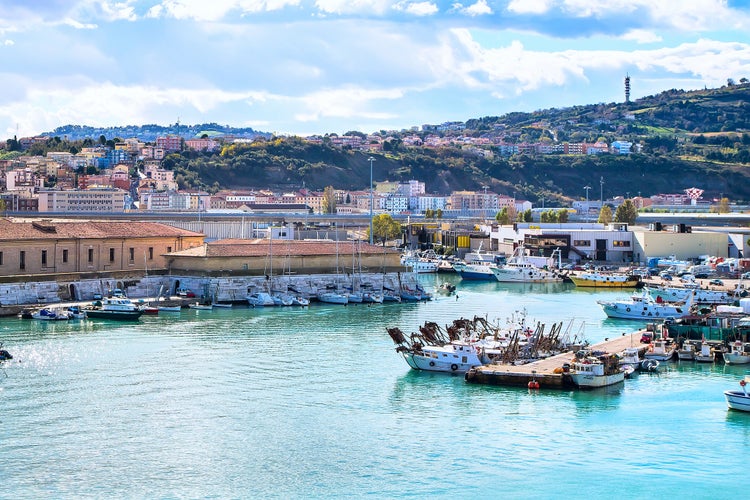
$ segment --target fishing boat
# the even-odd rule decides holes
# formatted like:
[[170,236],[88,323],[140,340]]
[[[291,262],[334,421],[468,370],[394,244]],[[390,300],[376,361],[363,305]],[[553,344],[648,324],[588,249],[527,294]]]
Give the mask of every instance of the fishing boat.
[[179,313],[182,309],[180,305],[158,305],[157,307],[160,313],[161,312],[175,312]]
[[206,303],[197,302],[193,303],[191,303],[187,306],[191,309],[198,310],[213,310],[213,305],[209,303],[208,304]]
[[695,361],[699,362],[708,363],[714,363],[716,355],[715,351],[710,344],[705,341],[701,343],[701,350],[695,353]]
[[746,386],[750,383],[750,375],[746,375],[739,383],[741,387],[741,390],[731,390],[723,391],[727,402],[728,408],[736,410],[750,412],[750,395],[748,394]]
[[594,355],[585,351],[579,351],[572,362],[563,366],[563,374],[568,376],[573,385],[583,389],[589,389],[610,386],[624,381],[625,375],[625,370],[619,365],[619,358],[617,355],[609,354]]
[[114,296],[112,297],[106,297],[97,303],[92,307],[86,310],[86,314],[88,318],[117,320],[124,321],[131,321],[138,320],[143,313],[143,311],[139,306],[126,297]]
[[568,278],[578,287],[613,288],[636,288],[641,283],[639,277],[620,273],[606,273],[596,271],[592,272],[584,272],[577,274],[571,274]]
[[743,342],[738,340],[729,345],[730,351],[723,353],[723,357],[726,364],[746,364],[750,363],[750,342]]
[[659,302],[652,297],[646,288],[643,293],[638,294],[634,294],[628,299],[609,301],[601,300],[597,301],[605,313],[610,318],[642,320],[650,320],[662,318],[679,318],[687,316],[691,314],[690,310],[693,303],[692,295],[688,297],[688,301],[683,304],[676,304],[663,302]]
[[677,356],[679,360],[690,361],[694,361],[696,354],[696,346],[692,343],[688,341],[684,341],[682,345],[677,351]]
[[663,339],[654,340],[652,345],[650,345],[644,355],[644,358],[651,360],[662,361],[667,361],[673,359],[676,353],[676,347],[668,341]]
[[411,272],[420,273],[434,273],[438,271],[438,263],[436,259],[429,258],[418,252],[407,252],[400,259],[402,265],[409,269]]
[[537,266],[528,260],[524,254],[524,246],[519,246],[512,257],[504,264],[491,267],[491,271],[497,281],[507,283],[545,283],[562,282],[563,278],[554,272]]
[[453,270],[464,280],[481,281],[492,281],[496,280],[495,276],[492,269],[497,267],[499,262],[504,262],[506,256],[487,253],[482,251],[481,244],[476,252],[470,252],[465,255],[463,262],[453,262]]
[[698,304],[731,304],[735,299],[734,294],[721,290],[709,290],[699,287],[684,286],[684,287],[662,287],[649,288],[651,294],[655,299],[670,302],[685,302],[691,294],[694,295],[694,302]]

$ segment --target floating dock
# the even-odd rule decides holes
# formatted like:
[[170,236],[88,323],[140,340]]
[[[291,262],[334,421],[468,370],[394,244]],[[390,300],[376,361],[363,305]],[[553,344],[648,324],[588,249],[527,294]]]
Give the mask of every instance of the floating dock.
[[[570,351],[564,353],[521,365],[499,364],[485,365],[471,369],[465,375],[465,380],[470,383],[507,386],[516,386],[529,387],[530,382],[537,382],[540,389],[548,388],[563,389],[575,387],[568,376],[562,373],[562,366],[571,361],[574,356],[574,352]],[[588,349],[613,353],[618,353],[629,347],[641,347],[645,350],[647,346],[640,343],[642,331],[639,331],[612,339],[606,339],[602,342],[589,346]]]

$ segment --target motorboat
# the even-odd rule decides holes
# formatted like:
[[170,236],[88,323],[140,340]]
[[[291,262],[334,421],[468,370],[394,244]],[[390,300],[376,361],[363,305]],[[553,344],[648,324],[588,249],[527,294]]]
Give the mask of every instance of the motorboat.
[[679,360],[691,361],[695,360],[696,351],[696,347],[692,342],[685,341],[681,347],[677,351],[677,355]]
[[726,364],[746,364],[750,363],[750,342],[743,342],[738,340],[730,344],[728,352],[723,353],[723,357]]
[[293,302],[292,305],[300,306],[305,307],[305,306],[309,306],[310,302],[309,299],[306,298],[299,295],[293,295],[292,298]]
[[628,299],[615,300],[611,301],[599,300],[597,302],[609,318],[643,320],[651,320],[663,318],[680,318],[685,317],[691,314],[691,307],[693,303],[693,295],[689,296],[687,301],[683,304],[676,304],[656,301],[650,294],[647,288],[641,294],[634,294]]
[[731,390],[723,391],[727,402],[728,408],[741,411],[750,412],[750,395],[748,394],[746,386],[750,383],[750,375],[746,375],[739,383],[741,387],[741,390]]
[[662,340],[654,340],[652,344],[648,348],[643,357],[650,360],[663,361],[667,361],[673,359],[676,353],[676,349],[675,346],[665,340],[661,339]]
[[607,273],[596,271],[591,272],[584,272],[577,274],[570,274],[569,279],[578,287],[614,288],[636,288],[640,283],[639,277],[620,273]]
[[66,309],[62,309],[42,308],[32,313],[31,316],[34,319],[48,321],[66,321],[71,319],[71,315],[69,313]]
[[270,293],[264,292],[254,292],[249,294],[246,299],[251,306],[255,307],[274,306],[275,302],[273,298]]
[[77,305],[67,307],[67,312],[70,319],[84,319],[87,317],[85,311],[81,307]]
[[275,306],[291,306],[294,302],[294,298],[291,294],[287,293],[276,293],[271,296]]
[[193,303],[191,303],[187,306],[191,309],[198,310],[213,310],[213,305],[209,303],[208,304],[206,303],[197,302]]
[[589,389],[609,386],[623,382],[625,377],[625,370],[619,365],[619,356],[612,354],[608,354],[594,355],[587,352],[579,352],[571,363],[563,365],[563,374],[568,376],[572,384],[583,389]]
[[711,345],[706,342],[702,342],[700,351],[695,353],[695,361],[700,362],[706,362],[711,363],[715,361],[715,352]]
[[496,280],[492,269],[497,267],[500,260],[504,261],[505,257],[489,253],[482,252],[481,245],[476,252],[470,252],[465,255],[463,262],[453,262],[453,270],[464,280],[481,281],[491,281]]
[[437,260],[423,256],[418,252],[411,252],[404,254],[401,258],[401,264],[406,267],[411,271],[417,273],[434,273],[438,271],[438,264]]
[[3,348],[3,344],[1,342],[0,345],[0,363],[4,361],[13,359],[13,357],[8,351]]
[[691,294],[694,295],[694,303],[701,304],[731,304],[735,299],[734,294],[721,290],[710,290],[692,286],[684,286],[682,287],[662,287],[650,288],[650,293],[655,299],[670,302],[685,302]]
[[381,293],[370,291],[365,290],[363,293],[363,303],[383,303],[384,299],[384,295]]
[[138,320],[143,313],[143,309],[139,307],[136,303],[125,297],[117,296],[106,297],[101,300],[96,302],[93,307],[85,310],[86,314],[88,318],[117,320],[124,321],[129,321]]
[[179,313],[182,309],[180,305],[158,305],[157,307],[160,313],[161,312],[175,312]]

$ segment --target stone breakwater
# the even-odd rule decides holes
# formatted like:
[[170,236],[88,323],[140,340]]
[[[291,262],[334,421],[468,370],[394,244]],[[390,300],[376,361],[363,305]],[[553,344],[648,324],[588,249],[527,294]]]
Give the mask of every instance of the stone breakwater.
[[417,279],[415,273],[391,273],[330,274],[230,277],[201,277],[185,275],[152,276],[130,279],[89,279],[65,282],[49,281],[0,284],[0,316],[11,316],[17,314],[24,308],[62,302],[78,302],[94,300],[116,289],[123,290],[130,298],[143,298],[178,295],[178,291],[189,291],[194,297],[211,299],[221,302],[244,302],[248,294],[258,291],[285,292],[289,291],[307,298],[315,297],[318,291],[335,288],[340,289],[387,290],[398,291],[404,288],[416,287]]

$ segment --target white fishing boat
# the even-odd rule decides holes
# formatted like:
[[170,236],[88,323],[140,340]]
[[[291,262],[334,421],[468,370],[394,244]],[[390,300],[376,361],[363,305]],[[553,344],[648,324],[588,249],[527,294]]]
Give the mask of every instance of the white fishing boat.
[[473,367],[480,366],[488,362],[480,358],[482,351],[481,347],[476,347],[467,343],[451,343],[441,346],[434,345],[424,346],[419,349],[399,351],[412,369],[420,370],[463,374]]
[[191,303],[187,306],[191,309],[198,310],[211,310],[213,309],[213,305],[199,302],[194,302],[196,303]]
[[659,340],[654,340],[652,345],[650,345],[644,355],[644,358],[651,360],[662,361],[667,361],[673,359],[676,354],[676,347],[665,340],[661,339]]
[[464,280],[481,281],[492,281],[496,280],[495,276],[491,269],[498,267],[498,262],[505,261],[505,256],[483,252],[480,244],[479,248],[474,252],[469,252],[465,254],[463,262],[453,262],[453,270]]
[[504,264],[490,268],[497,281],[501,282],[518,283],[543,283],[562,282],[562,277],[556,273],[547,269],[541,268],[535,265],[526,258],[523,246],[519,246],[514,253],[514,255]]
[[426,257],[421,253],[417,251],[412,252],[408,252],[403,255],[400,260],[402,265],[406,267],[409,271],[417,273],[434,273],[438,271],[438,263],[436,259]]
[[157,307],[160,313],[161,312],[175,312],[179,313],[182,309],[180,305],[158,305]]
[[747,386],[750,382],[750,375],[746,375],[739,383],[741,387],[741,390],[731,390],[723,391],[727,402],[728,408],[741,411],[750,412],[750,396],[747,391]]
[[685,341],[681,347],[677,351],[677,356],[679,360],[688,361],[694,361],[696,353],[696,347],[692,342]]
[[661,286],[663,287],[650,288],[650,293],[655,299],[670,302],[685,302],[692,293],[694,303],[701,304],[731,304],[735,299],[734,295],[723,290],[709,290],[698,287],[685,286],[681,287],[675,287]]
[[568,365],[563,365],[563,374],[568,376],[573,385],[583,389],[589,389],[610,386],[624,381],[625,375],[625,371],[619,364],[619,358],[617,355],[605,354],[597,356],[586,353],[581,355],[577,354],[574,360]]
[[729,351],[724,353],[723,357],[726,364],[746,364],[750,363],[750,343],[744,342],[738,340],[732,343]]
[[131,321],[138,320],[143,313],[143,309],[129,299],[123,296],[113,296],[104,298],[93,306],[85,311],[88,318],[107,319],[125,321],[129,320]]
[[711,363],[715,361],[715,352],[711,345],[706,342],[702,342],[700,351],[696,352],[695,357],[696,362],[706,362]]
[[634,294],[628,299],[615,300],[609,301],[601,300],[597,301],[607,316],[611,318],[642,320],[649,320],[669,318],[678,318],[685,317],[691,314],[690,310],[693,303],[692,296],[688,296],[688,301],[683,304],[676,304],[656,301],[650,294],[647,288],[641,294]]

